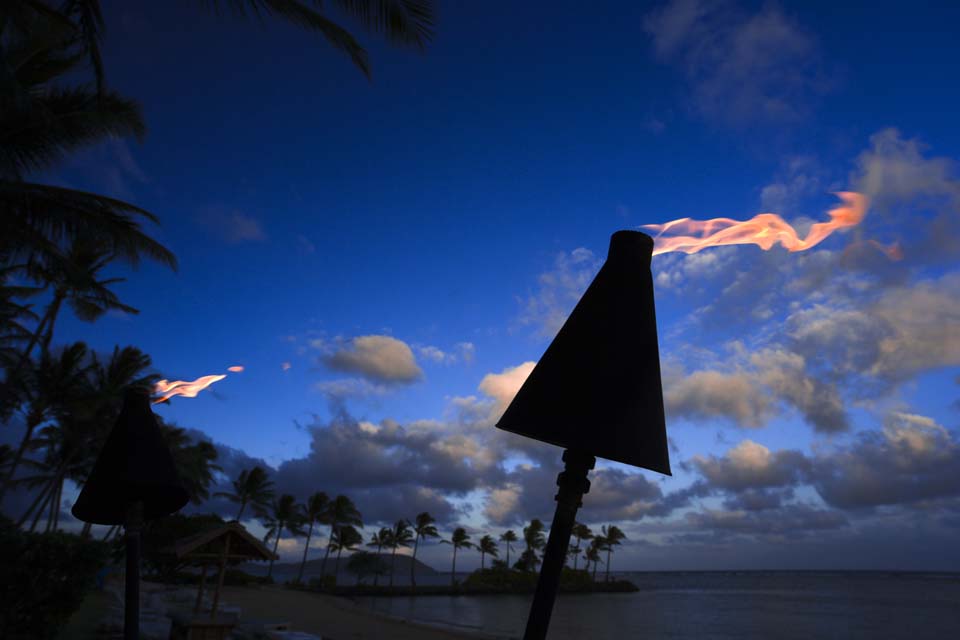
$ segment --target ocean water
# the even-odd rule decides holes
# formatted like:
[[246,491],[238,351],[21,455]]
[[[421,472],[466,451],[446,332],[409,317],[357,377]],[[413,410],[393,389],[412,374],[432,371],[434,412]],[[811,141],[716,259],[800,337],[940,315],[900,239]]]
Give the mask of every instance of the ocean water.
[[[616,594],[560,595],[555,606],[548,638],[553,640],[647,638],[683,640],[697,638],[736,639],[849,639],[960,639],[960,574],[868,572],[657,572],[619,574],[641,587],[638,593]],[[532,597],[506,596],[433,596],[356,599],[359,605],[384,614],[443,627],[479,631],[505,638],[521,638]]]

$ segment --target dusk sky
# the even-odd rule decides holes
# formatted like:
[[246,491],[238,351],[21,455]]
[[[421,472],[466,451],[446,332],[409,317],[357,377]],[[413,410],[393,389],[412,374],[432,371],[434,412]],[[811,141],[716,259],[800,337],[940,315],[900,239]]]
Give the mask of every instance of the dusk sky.
[[[208,14],[196,3],[104,2],[107,84],[142,103],[150,131],[144,143],[121,139],[77,157],[48,181],[126,199],[160,216],[153,232],[180,259],[177,273],[152,264],[121,273],[120,298],[141,314],[107,316],[91,326],[63,313],[55,341],[84,340],[98,350],[131,343],[147,352],[164,378],[188,380],[244,366],[193,399],[175,398],[156,413],[217,443],[226,476],[259,462],[271,466],[278,490],[303,498],[317,490],[352,496],[370,529],[428,509],[448,532],[457,523],[480,535],[551,517],[561,450],[495,430],[495,422],[603,262],[612,232],[685,217],[747,219],[761,212],[778,212],[804,235],[812,222],[826,221],[840,191],[862,192],[872,203],[863,221],[802,253],[736,246],[654,256],[653,267],[672,478],[600,460],[579,519],[591,526],[616,523],[629,538],[615,555],[615,569],[812,568],[960,570],[960,148],[957,3],[710,3],[691,0],[649,3],[440,2],[434,43],[422,54],[391,47],[364,33],[374,72],[370,81],[320,38],[274,19],[246,20]],[[450,547],[430,544],[418,557],[445,568]],[[284,558],[298,556],[303,540],[282,540]]]

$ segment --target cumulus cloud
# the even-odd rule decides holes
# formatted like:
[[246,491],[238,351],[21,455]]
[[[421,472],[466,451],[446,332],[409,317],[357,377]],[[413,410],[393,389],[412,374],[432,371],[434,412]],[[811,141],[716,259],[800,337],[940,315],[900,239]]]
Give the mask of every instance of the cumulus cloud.
[[522,324],[534,326],[539,334],[545,337],[553,337],[559,330],[595,276],[602,263],[589,249],[578,248],[568,253],[561,253],[555,258],[554,267],[538,276],[538,289],[523,304],[520,320]]
[[505,410],[536,365],[536,362],[528,361],[514,367],[509,367],[498,373],[491,373],[484,376],[479,385],[479,390],[494,401],[493,413],[498,418]]
[[802,537],[810,533],[842,528],[848,525],[848,518],[838,511],[813,507],[808,505],[792,504],[777,509],[748,511],[738,510],[728,511],[707,509],[702,511],[687,513],[686,518],[688,523],[700,530],[722,535],[779,536],[790,538]]
[[693,465],[713,487],[733,491],[764,488],[792,486],[802,481],[809,468],[809,461],[800,451],[787,450],[772,452],[765,446],[750,440],[744,440],[721,456],[694,456],[691,461]]
[[939,498],[960,496],[960,446],[955,435],[928,417],[894,411],[886,417],[881,431],[867,431],[860,433],[854,444],[817,455],[814,464],[814,486],[826,502],[833,506],[852,509],[885,505],[912,504]]
[[409,345],[401,340],[385,335],[364,335],[335,345],[330,352],[321,356],[321,361],[333,370],[359,374],[375,382],[394,384],[408,384],[420,380],[423,374]]
[[801,355],[781,349],[766,349],[751,355],[751,362],[758,368],[758,380],[777,396],[796,408],[816,431],[828,433],[843,431],[849,427],[844,404],[837,388],[834,384],[815,378],[807,373],[805,360]]
[[672,0],[649,14],[644,22],[644,29],[650,35],[656,55],[662,60],[682,67],[692,88],[697,108],[702,114],[728,122],[741,123],[759,120],[778,121],[793,120],[803,115],[812,98],[826,88],[817,64],[817,44],[814,38],[774,5],[768,6],[756,13],[747,13],[726,2],[719,3],[700,0]]
[[423,360],[439,364],[449,365],[461,362],[468,364],[472,363],[475,357],[476,349],[475,345],[470,342],[460,342],[455,344],[452,349],[445,351],[435,346],[429,345],[417,347],[417,351]]
[[825,304],[816,304],[793,313],[787,320],[787,330],[793,342],[792,348],[814,362],[822,363],[833,371],[849,374],[864,374],[889,382],[902,382],[923,371],[960,364],[960,274],[949,274],[939,279],[923,281],[907,286],[885,289],[876,300],[857,306],[836,307]]
[[669,418],[707,419],[722,418],[733,420],[737,425],[747,427],[759,427],[764,425],[772,410],[770,397],[755,382],[752,375],[743,372],[723,373],[712,370],[700,370],[677,379],[667,380],[664,386],[665,411]]
[[319,382],[314,385],[314,389],[333,401],[341,401],[350,398],[369,398],[386,395],[391,389],[383,384],[376,384],[362,378],[344,378]]

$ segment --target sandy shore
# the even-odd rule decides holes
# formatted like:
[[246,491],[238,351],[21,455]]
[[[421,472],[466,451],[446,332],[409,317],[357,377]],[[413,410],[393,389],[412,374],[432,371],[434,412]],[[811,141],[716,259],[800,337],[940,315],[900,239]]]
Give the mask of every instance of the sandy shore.
[[293,630],[311,633],[335,640],[378,639],[409,640],[422,640],[489,639],[494,636],[439,629],[434,627],[402,621],[371,613],[341,598],[313,593],[289,590],[276,587],[267,587],[260,589],[224,587],[222,598],[228,603],[242,608],[242,619],[256,619],[289,622]]

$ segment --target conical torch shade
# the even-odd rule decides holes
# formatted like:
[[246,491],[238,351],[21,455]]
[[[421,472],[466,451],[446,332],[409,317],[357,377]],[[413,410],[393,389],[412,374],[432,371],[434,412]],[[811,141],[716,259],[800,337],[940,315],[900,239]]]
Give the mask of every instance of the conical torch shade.
[[150,520],[171,514],[187,504],[189,497],[178,476],[171,453],[163,439],[155,416],[151,410],[149,396],[145,390],[130,389],[125,393],[122,410],[72,510],[72,514],[79,519],[90,523],[111,525],[124,524],[128,507],[135,502],[143,502],[143,519]]
[[606,262],[497,424],[501,429],[566,448],[667,474],[670,470],[664,415],[651,266],[653,240],[642,232],[620,231],[613,234]]

